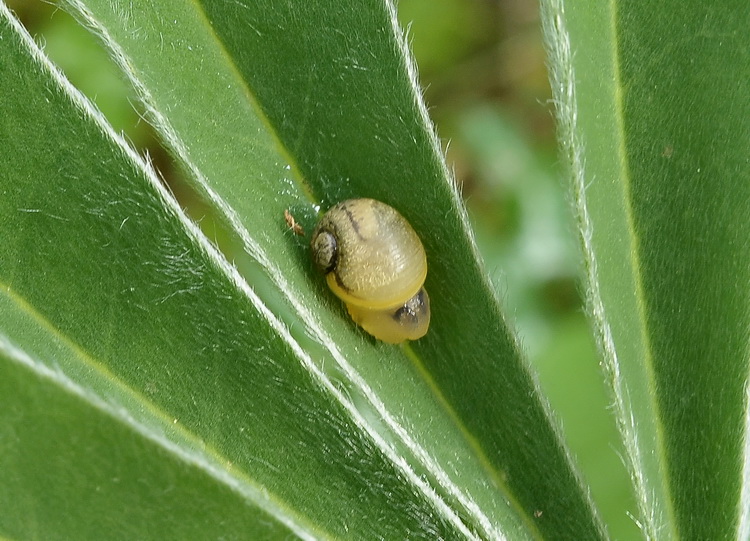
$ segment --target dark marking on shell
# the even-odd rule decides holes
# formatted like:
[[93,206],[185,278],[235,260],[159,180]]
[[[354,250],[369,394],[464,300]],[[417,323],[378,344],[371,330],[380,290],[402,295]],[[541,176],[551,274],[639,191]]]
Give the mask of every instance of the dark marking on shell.
[[358,222],[352,213],[348,208],[348,207],[344,205],[341,208],[346,214],[357,236],[361,239],[364,239],[360,233],[359,226]]
[[332,270],[333,274],[334,274],[335,280],[339,287],[348,293],[352,294],[352,291],[350,287],[343,283],[338,273]]

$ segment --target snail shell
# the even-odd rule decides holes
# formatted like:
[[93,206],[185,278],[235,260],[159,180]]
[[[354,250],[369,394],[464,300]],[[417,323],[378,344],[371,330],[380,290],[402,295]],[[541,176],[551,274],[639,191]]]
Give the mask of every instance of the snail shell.
[[337,204],[324,215],[313,232],[311,242],[312,257],[317,267],[326,274],[327,283],[336,296],[343,300],[352,319],[366,331],[382,341],[396,343],[420,338],[427,332],[430,318],[429,298],[423,286],[427,271],[426,255],[420,239],[407,221],[392,207],[372,199],[351,199]]

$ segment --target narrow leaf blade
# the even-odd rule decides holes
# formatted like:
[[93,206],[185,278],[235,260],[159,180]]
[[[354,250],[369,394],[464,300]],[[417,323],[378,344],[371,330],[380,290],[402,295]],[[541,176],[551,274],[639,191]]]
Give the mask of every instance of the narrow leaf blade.
[[562,139],[571,164],[574,191],[589,280],[590,309],[612,388],[641,513],[638,521],[648,539],[695,539],[742,538],[747,522],[747,504],[738,496],[746,490],[747,397],[750,253],[747,242],[750,231],[750,168],[745,153],[750,141],[744,120],[750,112],[750,93],[738,82],[748,75],[750,43],[744,30],[750,21],[740,4],[703,5],[668,1],[657,10],[624,2],[594,5],[552,0],[545,4]]

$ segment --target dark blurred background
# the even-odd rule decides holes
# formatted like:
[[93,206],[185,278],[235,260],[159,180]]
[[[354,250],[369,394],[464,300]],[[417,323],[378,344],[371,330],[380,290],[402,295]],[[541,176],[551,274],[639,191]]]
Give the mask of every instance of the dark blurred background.
[[[613,538],[632,539],[640,537],[632,517],[634,506],[600,371],[592,335],[582,309],[579,254],[561,166],[557,159],[553,112],[536,0],[399,0],[399,17],[410,39],[430,113],[446,148],[448,161],[461,187],[487,268],[528,355],[539,374],[539,382],[560,422]],[[94,37],[57,6],[41,0],[5,0],[50,57],[82,92],[95,102],[116,129],[123,132],[142,153],[146,152],[179,197],[182,192],[178,173],[150,126],[140,118],[137,96]]]

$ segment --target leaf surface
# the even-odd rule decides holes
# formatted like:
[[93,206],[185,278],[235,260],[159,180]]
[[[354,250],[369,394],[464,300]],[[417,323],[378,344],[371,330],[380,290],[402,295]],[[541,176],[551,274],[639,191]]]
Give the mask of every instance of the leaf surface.
[[562,140],[570,163],[578,218],[589,283],[589,304],[611,385],[641,514],[637,519],[648,539],[699,539],[746,538],[748,534],[747,435],[748,329],[750,325],[750,196],[747,117],[750,112],[750,94],[740,82],[750,76],[750,41],[745,30],[750,21],[743,3],[701,4],[667,1],[657,9],[625,2],[592,3],[544,1]]
[[[418,537],[598,538],[601,529],[497,304],[476,253],[461,206],[412,79],[391,5],[374,2],[345,5],[336,10],[315,2],[289,6],[267,3],[132,2],[127,5],[94,1],[71,3],[83,20],[101,34],[142,95],[152,121],[197,187],[218,209],[245,252],[236,256],[237,274],[183,216],[146,168],[87,111],[83,116],[43,68],[29,68],[23,46],[2,51],[31,74],[26,94],[43,101],[42,88],[56,97],[49,105],[14,108],[3,138],[26,126],[20,140],[34,141],[39,150],[27,155],[24,143],[4,149],[22,179],[37,179],[43,187],[11,180],[2,216],[9,216],[6,232],[21,231],[7,247],[0,273],[16,299],[96,367],[104,381],[114,380],[132,400],[126,409],[153,411],[157,420],[177,420],[167,438],[225,467],[220,483],[248,483],[273,503],[241,494],[259,529],[270,518],[299,536]],[[305,240],[294,237],[282,221],[287,207],[310,232],[317,208],[351,196],[372,196],[392,204],[412,222],[426,245],[430,268],[426,285],[433,299],[433,326],[425,340],[400,348],[380,344],[354,327],[311,266]],[[39,367],[53,362],[44,354],[35,355],[23,333],[7,336],[8,351],[20,350]],[[7,95],[18,94],[17,80],[4,78]],[[74,373],[92,370],[80,360],[70,360]],[[23,245],[47,248],[27,253]],[[44,269],[59,269],[50,281]]]

